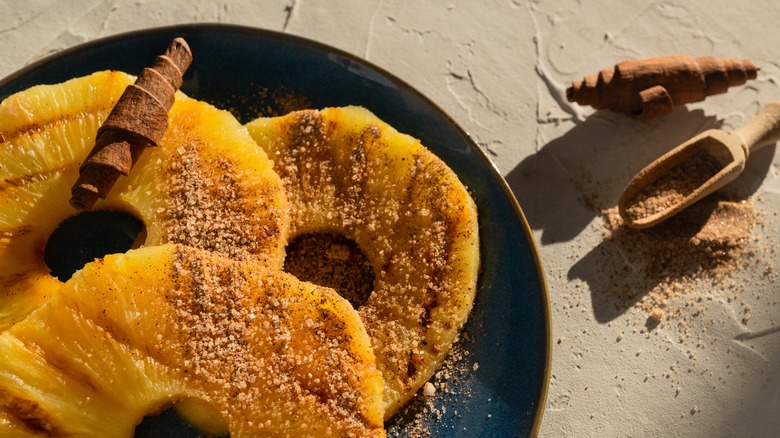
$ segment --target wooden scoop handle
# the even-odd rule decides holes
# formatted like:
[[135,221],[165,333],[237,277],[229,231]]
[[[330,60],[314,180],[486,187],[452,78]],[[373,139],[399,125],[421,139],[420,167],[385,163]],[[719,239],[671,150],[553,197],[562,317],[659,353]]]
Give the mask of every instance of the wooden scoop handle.
[[770,145],[780,141],[780,101],[776,101],[768,104],[745,126],[735,131],[739,135],[743,138],[746,148],[745,152],[747,157],[748,153],[759,149],[764,146]]

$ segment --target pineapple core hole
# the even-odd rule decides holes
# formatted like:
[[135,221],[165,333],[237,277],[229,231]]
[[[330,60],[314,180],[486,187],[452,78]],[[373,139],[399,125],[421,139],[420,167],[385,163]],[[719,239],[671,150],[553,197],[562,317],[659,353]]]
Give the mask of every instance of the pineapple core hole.
[[216,409],[206,402],[198,399],[186,399],[178,402],[172,407],[166,409],[159,413],[151,414],[144,417],[141,423],[136,426],[134,436],[138,438],[153,437],[200,438],[204,436],[226,438],[230,436],[228,428]]
[[374,270],[367,256],[355,242],[339,234],[327,233],[313,233],[299,236],[289,242],[286,251],[284,270],[302,280],[332,288],[349,301],[354,308],[358,308],[366,302],[374,289],[374,283],[375,275]]
[[44,260],[52,275],[62,281],[66,281],[87,263],[109,254],[123,253],[134,247],[140,246],[145,235],[145,228],[142,221],[128,213],[115,211],[88,211],[74,215],[61,222],[48,239],[44,253]]

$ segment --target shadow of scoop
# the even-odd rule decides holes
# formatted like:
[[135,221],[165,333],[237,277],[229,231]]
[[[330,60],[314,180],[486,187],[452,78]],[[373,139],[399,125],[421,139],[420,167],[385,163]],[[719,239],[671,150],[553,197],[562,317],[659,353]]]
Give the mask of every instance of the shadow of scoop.
[[[755,221],[751,204],[739,202],[747,199],[759,188],[770,168],[776,146],[760,150],[749,160],[743,174],[726,188],[694,205],[666,222],[646,230],[635,230],[621,226],[615,205],[624,187],[638,171],[670,149],[707,129],[720,127],[722,122],[700,110],[690,110],[682,106],[667,118],[639,123],[618,114],[597,112],[522,161],[506,177],[533,230],[542,230],[541,245],[573,240],[596,219],[606,221],[604,238],[568,270],[568,281],[579,280],[586,282],[591,293],[594,316],[601,323],[612,321],[636,304],[652,307],[678,292],[673,287],[683,288],[688,280],[705,277],[709,279],[717,276],[720,269],[734,269]],[[727,233],[715,232],[717,223],[724,218],[732,225]]]
[[533,229],[543,229],[541,243],[546,244],[572,240],[604,209],[614,205],[622,190],[634,174],[645,165],[673,146],[680,143],[706,127],[714,126],[714,118],[705,116],[702,110],[688,111],[682,108],[675,111],[672,117],[640,123],[619,114],[597,112],[561,136],[549,142],[536,153],[526,158],[507,175],[506,179],[519,201]]

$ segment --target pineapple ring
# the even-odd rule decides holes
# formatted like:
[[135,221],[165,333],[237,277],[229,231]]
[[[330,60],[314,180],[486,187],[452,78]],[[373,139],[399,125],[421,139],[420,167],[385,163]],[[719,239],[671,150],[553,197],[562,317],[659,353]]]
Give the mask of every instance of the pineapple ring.
[[[282,269],[289,220],[283,187],[269,160],[248,135],[245,128],[227,112],[177,93],[176,101],[169,114],[169,128],[159,146],[145,151],[128,177],[122,177],[106,199],[98,202],[94,209],[122,211],[139,218],[146,226],[146,244],[179,243],[218,252],[236,259],[254,258],[269,268]],[[0,330],[19,321],[62,284],[51,275],[43,257],[47,239],[61,222],[76,212],[68,204],[71,188],[78,176],[78,167],[94,145],[96,132],[127,85],[133,82],[132,76],[116,71],[104,71],[56,85],[37,86],[11,96],[0,103]]]
[[476,205],[452,170],[414,138],[400,133],[363,108],[345,107],[302,111],[275,118],[259,118],[247,125],[251,135],[275,163],[275,169],[284,182],[291,211],[290,238],[315,233],[340,234],[357,243],[369,260],[375,273],[374,291],[358,310],[368,331],[385,385],[384,400],[387,419],[400,408],[435,372],[455,341],[473,306],[479,267],[479,244]]
[[0,333],[0,381],[0,436],[73,436],[128,437],[145,415],[181,399],[197,399],[211,406],[234,437],[313,437],[328,436],[383,437],[382,380],[376,368],[370,342],[357,312],[331,289],[296,280],[294,276],[250,262],[239,262],[185,246],[169,244],[111,255],[87,265],[64,285],[57,294],[12,328]]

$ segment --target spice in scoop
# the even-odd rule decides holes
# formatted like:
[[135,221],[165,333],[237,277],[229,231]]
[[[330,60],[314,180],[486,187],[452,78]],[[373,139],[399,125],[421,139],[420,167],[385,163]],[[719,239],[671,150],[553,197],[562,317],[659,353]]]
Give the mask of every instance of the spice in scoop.
[[669,171],[644,188],[626,204],[625,210],[621,212],[627,219],[635,221],[661,212],[679,203],[714,176],[724,167],[714,156],[700,149],[690,157],[673,166]]

